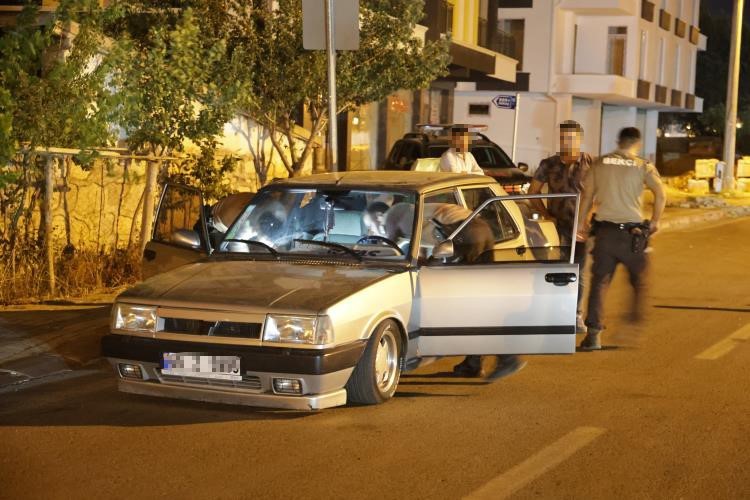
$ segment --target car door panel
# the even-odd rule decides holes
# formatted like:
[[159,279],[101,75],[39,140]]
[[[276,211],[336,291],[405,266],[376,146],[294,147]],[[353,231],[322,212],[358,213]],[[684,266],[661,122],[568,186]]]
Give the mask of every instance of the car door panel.
[[[575,349],[575,331],[579,268],[572,261],[570,249],[561,249],[556,229],[552,245],[531,247],[521,226],[522,236],[520,249],[491,249],[489,257],[478,262],[441,263],[434,261],[420,268],[417,281],[416,308],[415,314],[419,325],[418,352],[420,356],[474,355],[493,354],[552,354],[573,353]],[[514,200],[497,197],[483,205],[496,203],[507,208],[515,217]],[[478,217],[483,209],[480,205],[471,218]],[[518,263],[517,255],[526,256]],[[460,233],[460,227],[451,238]]]
[[161,195],[151,239],[145,246],[142,263],[142,275],[144,279],[196,261],[208,255],[210,251],[206,226],[203,211],[203,199],[199,190],[186,186],[175,184],[166,184]]

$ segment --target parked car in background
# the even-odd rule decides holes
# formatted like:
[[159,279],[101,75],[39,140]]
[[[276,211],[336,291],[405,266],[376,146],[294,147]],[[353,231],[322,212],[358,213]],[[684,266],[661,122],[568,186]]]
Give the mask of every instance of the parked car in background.
[[[454,125],[419,125],[417,131],[406,135],[395,143],[387,157],[385,164],[385,170],[410,170],[437,171],[437,162],[423,161],[427,159],[438,159],[450,146],[450,129]],[[528,165],[521,163],[516,166],[502,148],[493,142],[479,131],[487,127],[477,126],[468,126],[472,137],[470,149],[478,164],[484,171],[485,175],[492,177],[503,186],[504,190],[511,195],[525,192],[532,179],[527,175]]]
[[[393,397],[402,372],[416,368],[425,360],[440,356],[499,354],[553,354],[574,352],[578,269],[571,248],[562,248],[555,225],[536,212],[529,196],[509,196],[489,177],[465,174],[410,172],[346,172],[280,180],[260,190],[246,206],[214,249],[210,248],[200,192],[183,186],[167,185],[158,210],[150,266],[172,268],[177,254],[184,265],[154,276],[120,295],[114,303],[110,334],[103,337],[102,350],[115,370],[121,392],[255,406],[310,410],[354,403],[377,404]],[[460,252],[473,244],[472,224],[482,225],[482,254],[468,262]],[[448,230],[438,215],[442,211],[469,214],[464,221]]]

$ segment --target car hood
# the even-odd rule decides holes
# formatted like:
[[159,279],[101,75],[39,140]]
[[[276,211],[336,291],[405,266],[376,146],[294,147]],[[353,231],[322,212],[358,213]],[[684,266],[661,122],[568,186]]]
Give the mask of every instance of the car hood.
[[184,266],[169,272],[154,276],[123,293],[118,299],[123,301],[176,307],[263,312],[316,313],[377,281],[402,270],[398,268],[365,268],[358,266],[323,264],[309,265],[280,261],[206,261]]

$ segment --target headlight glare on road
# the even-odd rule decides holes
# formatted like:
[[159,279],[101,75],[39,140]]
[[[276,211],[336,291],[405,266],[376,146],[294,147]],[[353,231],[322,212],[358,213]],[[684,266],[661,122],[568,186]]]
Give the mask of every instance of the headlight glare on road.
[[115,306],[113,314],[113,330],[120,330],[138,332],[155,332],[157,318],[156,307],[118,303]]
[[268,315],[264,329],[263,340],[269,342],[319,344],[317,345],[327,344],[333,342],[333,333],[330,320],[327,316],[322,316],[318,317],[312,316]]

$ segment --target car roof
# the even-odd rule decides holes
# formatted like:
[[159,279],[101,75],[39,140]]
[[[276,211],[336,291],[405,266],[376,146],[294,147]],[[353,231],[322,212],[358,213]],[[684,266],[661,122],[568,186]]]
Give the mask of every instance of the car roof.
[[386,189],[408,190],[422,192],[431,191],[437,189],[469,185],[485,185],[495,183],[494,179],[483,175],[436,172],[396,171],[356,171],[334,173],[318,174],[275,181],[271,186],[281,186],[323,188],[327,187],[338,188]]
[[[440,136],[426,135],[423,137],[419,137],[414,134],[406,134],[408,135],[398,141],[403,142],[411,142],[428,145],[450,145],[450,138],[447,136]],[[472,136],[471,145],[475,146],[478,145],[492,145],[493,143],[483,137]]]

